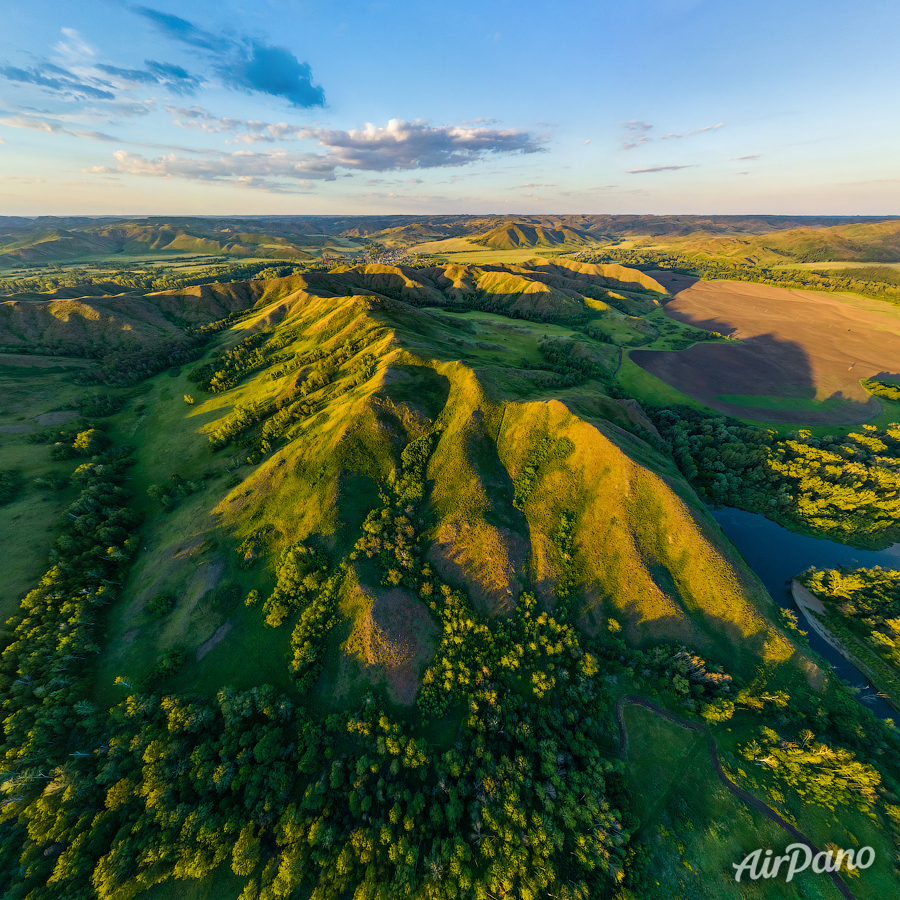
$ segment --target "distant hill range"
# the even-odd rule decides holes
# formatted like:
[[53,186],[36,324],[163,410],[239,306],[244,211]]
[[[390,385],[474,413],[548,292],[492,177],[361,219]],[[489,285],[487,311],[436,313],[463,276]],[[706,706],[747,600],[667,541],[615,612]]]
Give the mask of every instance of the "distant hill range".
[[582,229],[564,226],[557,228],[520,222],[512,223],[498,226],[474,241],[479,244],[498,249],[553,247],[564,245],[581,245],[594,243],[596,239],[590,232]]
[[457,216],[318,216],[218,218],[186,217],[116,218],[68,217],[0,217],[0,265],[30,265],[167,252],[304,261],[328,251],[337,255],[359,251],[370,241],[387,247],[409,248],[421,243],[461,237],[491,249],[565,249],[625,239],[661,240],[683,244],[683,250],[729,256],[765,253],[801,262],[833,260],[885,262],[900,261],[900,218],[762,216],[543,215],[539,216]]

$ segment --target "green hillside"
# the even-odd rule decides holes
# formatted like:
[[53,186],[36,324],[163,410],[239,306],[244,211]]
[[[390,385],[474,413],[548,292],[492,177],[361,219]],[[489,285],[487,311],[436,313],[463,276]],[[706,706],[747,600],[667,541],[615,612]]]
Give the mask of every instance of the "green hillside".
[[[211,897],[220,900],[550,897],[634,900],[667,896],[674,864],[684,896],[711,896],[710,870],[681,862],[685,850],[729,864],[720,836],[722,815],[742,820],[727,849],[740,857],[753,850],[755,811],[721,786],[705,747],[715,740],[729,777],[822,845],[854,835],[875,846],[877,864],[852,883],[856,897],[895,895],[897,735],[866,712],[808,649],[724,536],[639,404],[621,394],[621,344],[637,339],[690,342],[689,331],[658,322],[664,289],[648,275],[627,268],[539,258],[518,266],[360,266],[158,294],[8,301],[0,342],[32,351],[0,358],[18,387],[15,406],[0,412],[0,523],[23,556],[3,603],[11,614],[2,637],[4,791],[0,817],[0,869],[12,874],[12,900]],[[643,712],[620,721],[618,699],[642,695],[696,727],[689,742]],[[785,756],[784,766],[758,772],[756,746]],[[832,881],[806,877],[805,896],[831,897]],[[759,897],[758,884],[736,885],[727,868],[728,896]],[[796,742],[813,727],[817,756]],[[673,819],[690,837],[670,837]],[[766,840],[786,835],[765,824]]]
[[[313,272],[292,278],[194,286],[179,290],[142,294],[135,290],[122,294],[116,285],[106,287],[116,292],[111,297],[101,285],[68,288],[49,294],[12,295],[0,305],[0,345],[14,350],[48,348],[94,357],[115,346],[147,344],[181,333],[185,326],[197,326],[247,309],[274,296],[300,292],[314,297],[362,293],[407,301],[414,304],[490,310],[528,319],[582,321],[594,311],[636,305],[651,309],[666,291],[653,279],[637,271],[618,266],[601,266],[538,259],[518,267],[449,265],[418,269],[374,264]],[[610,297],[618,289],[638,292],[640,298]]]
[[865,222],[810,228],[792,228],[758,235],[720,236],[693,232],[683,236],[669,235],[662,238],[647,238],[638,242],[638,246],[654,247],[680,253],[695,254],[702,259],[726,260],[767,266],[830,261],[847,261],[865,263],[900,262],[900,223],[896,219],[879,222]]
[[542,248],[555,247],[563,245],[574,246],[592,243],[592,238],[581,229],[566,227],[554,228],[520,222],[501,225],[474,239],[474,242],[484,246],[499,249],[511,249],[519,247],[529,247]]

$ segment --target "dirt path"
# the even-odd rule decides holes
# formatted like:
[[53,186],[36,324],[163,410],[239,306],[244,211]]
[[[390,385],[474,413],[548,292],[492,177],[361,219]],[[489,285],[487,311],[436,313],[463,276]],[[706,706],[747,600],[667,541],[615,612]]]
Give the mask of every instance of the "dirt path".
[[[809,847],[814,856],[820,852],[813,842],[763,802],[733,782],[724,771],[721,765],[715,740],[710,737],[710,757],[713,768],[720,780],[726,788],[743,802],[749,805],[787,832],[794,840]],[[628,741],[623,714],[623,709],[626,704],[640,706],[681,727],[697,732],[705,732],[705,727],[681,718],[646,699],[635,695],[622,695],[616,702],[615,713],[619,731],[620,751],[623,757],[627,752]],[[841,877],[835,871],[829,874],[836,887],[847,900],[855,900],[855,897]]]
[[227,622],[218,628],[212,636],[199,647],[196,653],[196,658],[198,662],[220,643],[226,636],[232,628],[232,624]]

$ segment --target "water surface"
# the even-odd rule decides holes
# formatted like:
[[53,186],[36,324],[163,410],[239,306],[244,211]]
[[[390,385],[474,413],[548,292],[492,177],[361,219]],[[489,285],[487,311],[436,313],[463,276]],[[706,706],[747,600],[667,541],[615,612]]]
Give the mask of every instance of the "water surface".
[[840,678],[859,690],[858,697],[872,712],[882,718],[900,719],[896,712],[880,698],[865,676],[809,627],[804,627],[805,622],[791,595],[790,580],[806,568],[875,567],[900,570],[900,543],[881,551],[860,550],[846,545],[794,533],[760,515],[732,508],[711,511],[713,516],[779,605],[797,614],[802,628],[807,631],[810,646],[830,664]]

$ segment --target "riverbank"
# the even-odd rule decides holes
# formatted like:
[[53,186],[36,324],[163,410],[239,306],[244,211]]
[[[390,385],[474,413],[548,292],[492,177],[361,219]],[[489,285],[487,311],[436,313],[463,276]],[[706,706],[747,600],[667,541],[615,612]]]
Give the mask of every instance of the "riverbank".
[[900,712],[900,705],[897,700],[885,693],[879,685],[880,681],[878,674],[865,661],[855,654],[835,635],[827,628],[819,617],[826,614],[824,603],[807,589],[796,579],[791,580],[791,594],[809,626],[825,641],[849,662],[866,675],[882,696],[894,709]]

